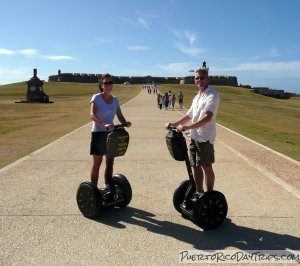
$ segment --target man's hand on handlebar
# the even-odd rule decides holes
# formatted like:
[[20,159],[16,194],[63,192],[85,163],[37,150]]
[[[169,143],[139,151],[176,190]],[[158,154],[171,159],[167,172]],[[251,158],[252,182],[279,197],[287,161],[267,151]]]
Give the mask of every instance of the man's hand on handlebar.
[[166,122],[165,128],[168,130],[176,129],[177,132],[182,132],[186,130],[188,130],[188,126],[185,126],[180,124],[177,126],[175,126],[175,124],[168,122],[167,124]]
[[177,126],[176,129],[177,132],[182,132],[188,130],[188,126],[185,126],[180,124],[180,125]]
[[168,121],[165,125],[165,129],[170,130],[175,128],[174,124],[173,124],[169,122]]

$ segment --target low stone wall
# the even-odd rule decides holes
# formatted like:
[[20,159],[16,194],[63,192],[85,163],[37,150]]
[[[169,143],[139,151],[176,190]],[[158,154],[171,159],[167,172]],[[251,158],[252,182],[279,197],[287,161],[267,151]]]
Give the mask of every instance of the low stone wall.
[[269,89],[271,88],[265,87],[253,87],[252,90],[253,92],[258,94],[275,98],[284,99],[288,99],[293,95],[290,93],[286,92],[283,90]]

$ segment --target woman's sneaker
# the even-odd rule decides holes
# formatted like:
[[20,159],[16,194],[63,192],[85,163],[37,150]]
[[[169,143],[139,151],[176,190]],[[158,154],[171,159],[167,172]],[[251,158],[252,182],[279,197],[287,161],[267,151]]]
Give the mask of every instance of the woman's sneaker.
[[191,199],[192,202],[196,202],[205,194],[202,192],[196,192]]

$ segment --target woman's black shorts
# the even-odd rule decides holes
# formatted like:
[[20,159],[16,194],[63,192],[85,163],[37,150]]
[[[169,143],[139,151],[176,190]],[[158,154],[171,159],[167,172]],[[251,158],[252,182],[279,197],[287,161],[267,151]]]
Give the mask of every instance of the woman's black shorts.
[[92,132],[91,137],[90,151],[90,155],[105,155],[107,152],[107,135],[110,133],[108,132]]

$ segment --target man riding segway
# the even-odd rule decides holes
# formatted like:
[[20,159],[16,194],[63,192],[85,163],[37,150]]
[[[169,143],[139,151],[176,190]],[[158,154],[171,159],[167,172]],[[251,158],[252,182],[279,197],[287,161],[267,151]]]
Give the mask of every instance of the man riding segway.
[[[167,123],[166,127],[169,131],[166,137],[167,146],[172,157],[176,160],[181,161],[185,161],[189,179],[184,181],[178,186],[173,195],[173,204],[176,210],[193,221],[199,226],[205,230],[217,228],[226,218],[228,207],[225,196],[221,192],[213,190],[215,177],[212,166],[214,162],[214,148],[213,146],[216,134],[216,114],[220,98],[218,94],[215,90],[208,86],[209,79],[208,74],[206,69],[201,68],[196,71],[195,78],[195,83],[199,90],[198,94],[194,98],[191,106],[186,115],[174,123]],[[186,130],[190,130],[191,143],[190,144],[190,160],[188,156],[186,142],[182,132]],[[205,173],[207,191],[204,194],[203,183]],[[191,121],[189,125],[186,124]]]
[[[167,123],[166,128],[169,126],[175,126],[178,132],[190,130],[191,143],[189,148],[190,152],[190,160],[194,175],[196,186],[196,192],[191,200],[196,200],[204,194],[203,183],[205,173],[205,182],[208,191],[213,190],[215,178],[214,172],[212,166],[214,162],[214,144],[216,133],[216,115],[218,106],[220,99],[219,94],[212,88],[208,86],[209,78],[206,68],[201,68],[195,71],[195,84],[197,85],[199,92],[194,98],[191,106],[186,115],[174,123]],[[191,121],[189,125],[186,124]]]

